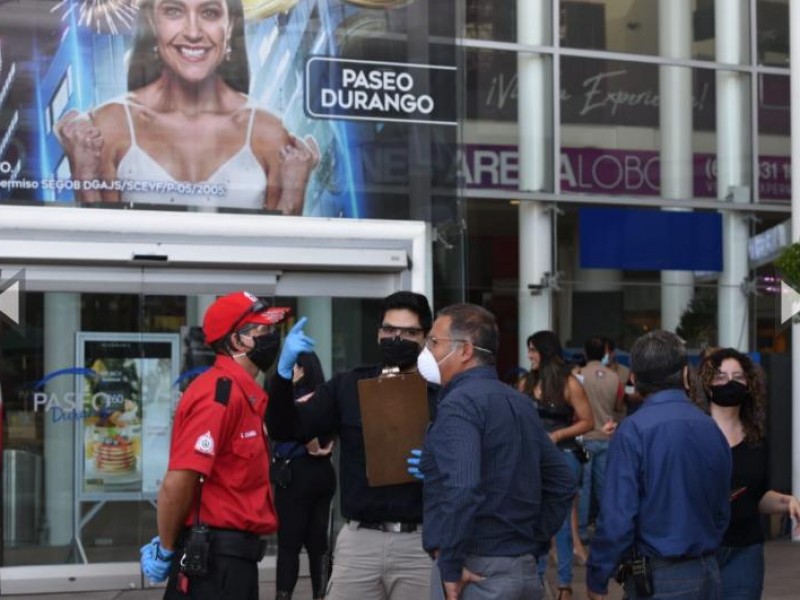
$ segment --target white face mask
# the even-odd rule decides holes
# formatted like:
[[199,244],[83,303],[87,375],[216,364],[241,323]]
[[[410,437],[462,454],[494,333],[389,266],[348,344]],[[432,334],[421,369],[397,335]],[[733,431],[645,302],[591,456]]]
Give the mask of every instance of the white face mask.
[[439,366],[455,352],[455,347],[442,360],[437,362],[433,354],[426,346],[419,355],[417,359],[417,369],[420,375],[427,381],[432,384],[441,385],[441,372]]
[[607,352],[603,357],[601,361],[601,364],[604,366],[608,366],[610,362],[610,356]]

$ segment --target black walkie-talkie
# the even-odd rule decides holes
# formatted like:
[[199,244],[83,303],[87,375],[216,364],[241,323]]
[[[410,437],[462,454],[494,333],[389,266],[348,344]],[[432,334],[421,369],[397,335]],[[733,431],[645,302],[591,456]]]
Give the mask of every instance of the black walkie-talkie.
[[184,545],[184,553],[180,563],[182,571],[188,576],[197,577],[206,577],[209,573],[209,566],[211,538],[211,533],[207,526],[200,522],[200,503],[202,488],[204,481],[204,477],[200,476],[199,483],[196,516],[194,525],[191,529]]
[[633,559],[631,562],[631,577],[633,580],[637,595],[637,597],[644,598],[648,598],[653,596],[654,592],[652,568],[648,557],[641,555],[634,551]]

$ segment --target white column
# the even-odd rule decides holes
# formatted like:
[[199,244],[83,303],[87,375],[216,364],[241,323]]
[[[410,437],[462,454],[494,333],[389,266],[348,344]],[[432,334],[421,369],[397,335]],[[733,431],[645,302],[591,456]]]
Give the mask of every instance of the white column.
[[[519,209],[519,327],[519,365],[528,365],[527,352],[524,341],[532,332],[553,327],[552,292],[548,287],[535,296],[531,294],[528,285],[539,285],[546,273],[552,272],[552,217],[546,206],[539,202],[521,202]],[[520,190],[541,190],[545,187],[548,150],[546,144],[548,137],[547,93],[550,88],[547,57],[521,53],[518,57],[518,102]],[[547,32],[551,23],[546,0],[517,0],[517,39],[521,44],[543,45],[548,39]]]
[[315,351],[319,358],[326,378],[333,376],[332,369],[332,300],[328,297],[307,297],[298,299],[297,318],[308,317],[308,322],[304,329],[305,333],[316,340]]
[[187,296],[186,301],[186,322],[187,326],[202,326],[205,313],[208,308],[218,298],[214,295],[199,295],[195,296]]
[[[44,502],[49,537],[44,544],[56,546],[69,544],[73,536],[75,457],[76,453],[75,442],[75,420],[52,422],[51,413],[44,413],[44,477],[46,494]],[[75,293],[57,293],[51,292],[44,295],[44,372],[49,373],[61,369],[79,366],[75,364],[75,334],[80,330],[80,295]],[[55,394],[59,399],[75,391],[75,377],[62,376],[54,379],[45,386],[48,396]]]
[[[793,321],[792,330],[792,491],[796,497],[800,497],[800,324]],[[793,102],[791,108],[791,137],[792,197],[791,242],[800,242],[800,107],[797,102]],[[800,98],[800,0],[790,0],[790,38],[791,98]],[[793,529],[793,539],[796,543],[800,538]]]
[[[748,123],[749,89],[747,76],[733,71],[718,71],[716,75],[717,195],[718,199],[745,203],[750,202],[749,192],[746,188],[749,180],[749,151],[757,152],[757,148],[751,148]],[[721,210],[723,222],[723,271],[720,276],[718,294],[718,316],[719,346],[733,347],[743,351],[748,350],[748,299],[740,286],[748,273],[748,225],[742,213]],[[747,35],[747,3],[715,0],[715,45],[717,62],[741,65],[746,57]]]
[[[692,114],[692,70],[684,67],[661,66],[659,70],[660,81],[661,193],[662,198],[687,199],[693,197]],[[692,36],[692,2],[688,0],[659,0],[659,49],[662,57],[690,60]],[[661,328],[673,332],[679,324],[681,316],[692,300],[694,289],[694,277],[692,272],[666,270],[661,273]]]

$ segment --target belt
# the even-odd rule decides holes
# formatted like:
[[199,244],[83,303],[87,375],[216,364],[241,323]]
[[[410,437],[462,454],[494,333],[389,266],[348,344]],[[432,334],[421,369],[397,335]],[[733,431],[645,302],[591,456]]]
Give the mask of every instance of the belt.
[[354,524],[356,529],[364,529],[396,533],[407,533],[416,532],[420,526],[420,524],[411,522],[396,522],[386,521],[374,522],[364,521],[348,520],[348,524]]
[[[258,562],[262,559],[265,553],[267,544],[266,539],[257,534],[240,530],[209,528],[210,534],[210,543],[211,551],[216,555],[233,557]],[[189,535],[187,529],[184,535]],[[184,541],[181,540],[181,547]]]

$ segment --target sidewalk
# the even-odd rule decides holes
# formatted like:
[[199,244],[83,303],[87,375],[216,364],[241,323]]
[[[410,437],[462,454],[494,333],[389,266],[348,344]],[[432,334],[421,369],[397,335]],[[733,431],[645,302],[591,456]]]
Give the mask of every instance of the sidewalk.
[[[762,600],[796,600],[798,596],[798,579],[797,570],[800,563],[800,544],[787,541],[769,542],[766,546],[766,580]],[[2,582],[0,582],[0,597],[12,600],[160,600],[164,592],[160,589],[34,595],[22,595],[6,596],[2,595]],[[586,570],[575,565],[574,600],[585,600],[584,575]],[[296,600],[311,600],[311,587],[309,578],[301,578],[294,595]],[[261,584],[260,600],[272,600],[274,596],[274,582]],[[620,600],[622,595],[618,586],[613,583],[610,589],[609,600]],[[555,574],[552,565],[547,572],[549,581],[554,581]]]

